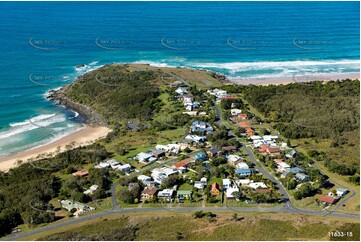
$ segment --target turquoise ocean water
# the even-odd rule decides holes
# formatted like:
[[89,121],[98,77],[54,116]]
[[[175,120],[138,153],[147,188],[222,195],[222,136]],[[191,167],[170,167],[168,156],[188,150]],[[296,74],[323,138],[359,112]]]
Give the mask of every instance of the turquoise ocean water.
[[[146,63],[161,66],[180,66],[200,68],[218,71],[242,82],[250,78],[283,77],[299,74],[317,74],[359,72],[360,51],[359,47],[360,11],[358,2],[212,2],[205,3],[195,2],[91,2],[87,3],[75,2],[0,2],[0,9],[0,149],[0,157],[38,146],[77,130],[80,126],[75,112],[57,106],[45,99],[47,91],[70,83],[77,76],[102,65],[115,62],[123,63],[127,62]],[[84,68],[75,68],[80,64],[85,64]]]

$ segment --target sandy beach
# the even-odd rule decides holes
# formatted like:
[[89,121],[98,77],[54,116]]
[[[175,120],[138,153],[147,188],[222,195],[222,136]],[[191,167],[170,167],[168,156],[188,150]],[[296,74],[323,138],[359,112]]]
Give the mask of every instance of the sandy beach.
[[229,79],[231,83],[243,85],[285,85],[291,83],[297,83],[315,81],[328,81],[340,79],[360,79],[360,73],[351,73],[329,74],[317,74],[309,75],[295,74],[291,76],[285,77],[279,77],[273,78],[275,77],[266,78],[268,77],[254,78],[239,78]]
[[7,171],[11,168],[18,166],[18,160],[22,160],[24,164],[28,159],[37,157],[39,155],[56,151],[59,146],[62,152],[66,145],[72,142],[76,142],[76,146],[85,145],[93,142],[98,139],[106,136],[106,135],[112,130],[106,127],[98,127],[84,126],[84,128],[52,142],[38,147],[15,154],[10,156],[0,157],[0,171]]

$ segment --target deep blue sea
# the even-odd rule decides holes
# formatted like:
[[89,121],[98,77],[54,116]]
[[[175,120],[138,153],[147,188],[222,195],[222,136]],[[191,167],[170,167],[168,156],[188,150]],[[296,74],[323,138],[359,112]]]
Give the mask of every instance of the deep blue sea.
[[[283,77],[301,73],[336,73],[359,72],[360,44],[360,11],[358,2],[86,2],[0,2],[0,156],[6,155],[35,147],[74,131],[81,126],[75,121],[76,113],[56,106],[44,98],[47,91],[69,83],[74,80],[76,76],[105,64],[116,62],[123,63],[127,62],[148,63],[161,66],[186,66],[214,70],[240,80],[250,78],[273,77]],[[75,68],[80,64],[86,64],[84,68]]]

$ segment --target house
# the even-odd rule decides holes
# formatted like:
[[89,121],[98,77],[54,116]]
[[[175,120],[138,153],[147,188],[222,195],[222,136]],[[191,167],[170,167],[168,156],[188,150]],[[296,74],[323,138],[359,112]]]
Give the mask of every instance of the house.
[[[304,169],[298,167],[295,167],[291,168],[285,168],[285,170],[282,174],[281,178],[283,178],[289,173],[296,174],[302,172],[304,172]],[[280,163],[282,164],[282,162],[278,162],[277,164],[281,164]]]
[[197,159],[200,160],[204,161],[207,160],[208,157],[207,157],[206,153],[202,152],[200,152],[196,154],[193,158],[197,160]]
[[159,158],[165,156],[165,152],[161,150],[155,149],[151,149],[147,151],[149,152],[148,153],[157,158]]
[[172,200],[174,190],[172,189],[165,189],[163,190],[158,192],[157,198],[158,197],[160,199],[166,200],[167,201],[171,201],[171,198]]
[[211,187],[211,194],[216,196],[220,194],[221,192],[221,191],[218,184],[217,183],[213,183]]
[[226,195],[227,199],[235,199],[234,193],[236,193],[240,191],[238,187],[236,186],[232,186],[228,188],[226,192]]
[[336,198],[325,195],[321,195],[320,197],[319,195],[319,200],[324,203],[328,205],[332,205],[336,203],[337,202],[339,198]]
[[178,170],[174,168],[163,167],[161,168],[157,168],[153,169],[151,175],[155,182],[161,184],[162,180],[173,174],[179,173],[178,172]]
[[232,109],[231,110],[231,116],[237,116],[237,115],[242,113],[242,111],[243,110],[234,108]]
[[341,188],[337,188],[336,191],[336,195],[340,197],[341,197],[347,194],[349,191],[348,189]]
[[152,199],[154,199],[156,195],[156,193],[159,191],[155,188],[150,188],[148,187],[144,189],[141,193],[141,201],[144,201],[142,202]]
[[192,135],[188,135],[185,137],[185,141],[186,140],[192,141],[197,143],[201,143],[206,141],[206,137],[204,136]]
[[236,168],[240,170],[244,170],[249,169],[249,167],[247,163],[245,162],[240,162],[236,164]]
[[294,158],[296,155],[296,150],[295,149],[291,149],[290,152],[289,152],[284,156],[287,158]]
[[253,182],[249,184],[249,188],[250,187],[254,189],[258,189],[259,187],[263,188],[267,188],[267,185],[263,182]]
[[239,176],[248,176],[252,174],[252,170],[250,169],[237,169],[236,172]]
[[106,168],[110,166],[110,164],[106,162],[100,162],[99,164],[95,166],[95,168],[100,169]]
[[71,211],[74,209],[76,209],[77,210],[76,215],[83,214],[81,213],[92,211],[96,209],[94,208],[81,203],[71,200],[60,200],[61,206],[70,212]]
[[231,180],[229,179],[222,179],[223,188],[224,190],[229,188],[231,185]]
[[236,165],[238,161],[243,160],[241,159],[243,158],[238,155],[228,155],[227,157],[227,161],[233,165]]
[[222,153],[222,151],[218,148],[214,147],[216,148],[213,148],[207,151],[208,155],[211,157],[215,157]]
[[98,189],[99,186],[97,185],[92,185],[90,188],[83,192],[83,193],[87,195],[91,195],[94,191]]
[[289,165],[285,162],[279,162],[275,164],[278,166],[277,167],[277,171],[279,172],[283,172],[287,170],[288,169],[290,169],[290,165]]
[[137,153],[136,158],[139,162],[144,163],[146,164],[151,163],[157,160],[158,159],[154,157],[150,154],[143,152],[142,152],[138,154]]
[[200,181],[205,187],[207,184],[207,178],[206,177],[202,177],[200,180]]
[[247,120],[248,118],[247,114],[243,113],[240,113],[240,115],[239,113],[237,117],[242,120]]
[[226,153],[231,153],[237,150],[237,147],[233,146],[225,146],[227,147],[222,147],[222,151]]
[[201,181],[195,181],[194,183],[194,187],[200,190],[203,190],[205,186]]
[[178,200],[178,201],[187,200],[191,198],[192,191],[188,190],[178,190],[176,195]]
[[116,161],[118,160],[112,159],[108,161],[107,160],[107,164],[108,162],[113,170],[117,170],[119,167],[120,166],[121,166],[120,162]]
[[139,175],[137,178],[138,180],[144,183],[146,181],[150,181],[151,179],[151,177],[144,175]]
[[251,137],[255,135],[255,131],[250,127],[246,127],[245,130],[246,134],[250,137]]
[[280,153],[280,148],[278,147],[274,147],[266,145],[262,145],[260,149],[259,150],[262,154],[277,155],[281,154]]
[[202,121],[194,121],[191,126],[190,128],[191,132],[195,133],[208,134],[213,133],[213,127],[209,124]]
[[253,183],[253,181],[249,179],[237,179],[239,180],[235,180],[235,182],[237,185],[238,186],[244,185],[246,186],[250,184],[251,183]]
[[244,128],[250,128],[251,126],[250,122],[246,121],[242,122],[239,122],[238,125],[239,127]]
[[183,174],[183,172],[187,171],[188,162],[184,161],[181,161],[177,163],[172,166],[176,169],[177,169],[180,174]]
[[305,182],[309,180],[309,176],[303,173],[296,173],[295,177],[298,182]]
[[183,95],[188,93],[188,87],[179,87],[174,91],[179,95]]
[[78,171],[71,174],[74,176],[77,176],[82,177],[86,176],[90,173],[86,170],[80,170],[82,171]]
[[132,168],[133,167],[129,164],[126,164],[119,166],[117,170],[121,171],[122,173],[126,173],[130,171]]

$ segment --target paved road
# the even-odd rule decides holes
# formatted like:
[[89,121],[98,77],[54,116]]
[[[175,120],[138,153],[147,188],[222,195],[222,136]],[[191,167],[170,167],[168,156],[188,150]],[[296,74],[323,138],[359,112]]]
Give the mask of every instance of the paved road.
[[85,215],[80,217],[65,221],[48,225],[31,231],[14,234],[0,240],[21,240],[29,236],[31,236],[51,230],[62,228],[62,227],[74,225],[78,223],[87,221],[93,219],[103,219],[107,216],[115,214],[126,214],[138,212],[147,212],[156,214],[160,212],[172,212],[179,213],[190,212],[194,212],[199,210],[215,212],[247,212],[280,213],[296,214],[309,215],[315,215],[335,217],[340,218],[359,219],[359,215],[332,212],[320,211],[301,210],[299,209],[285,206],[281,207],[262,208],[254,207],[174,207],[142,208],[138,208],[120,209],[108,211],[104,211],[94,214]]

